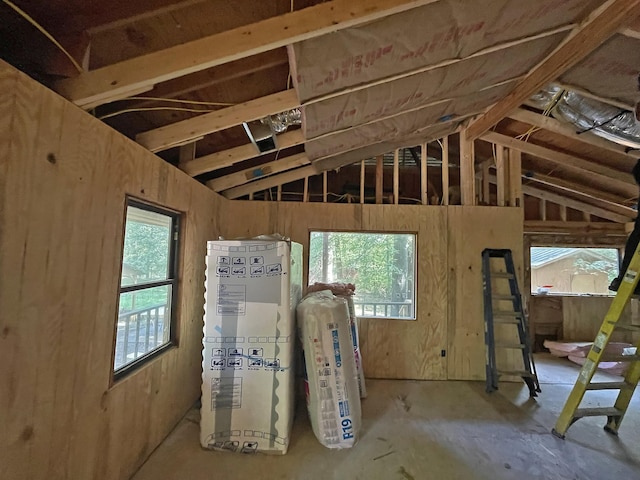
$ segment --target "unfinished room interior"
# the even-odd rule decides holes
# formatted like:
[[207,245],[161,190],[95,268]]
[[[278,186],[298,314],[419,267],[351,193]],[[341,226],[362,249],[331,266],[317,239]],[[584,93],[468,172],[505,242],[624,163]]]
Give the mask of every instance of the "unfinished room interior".
[[[638,214],[640,142],[640,0],[110,0],[1,0],[0,25],[0,479],[146,480],[277,479],[640,479],[640,401],[634,393],[640,374],[640,301],[635,294],[640,255],[622,259]],[[340,442],[328,445],[330,390],[306,342],[329,305],[346,314],[329,345],[334,376],[334,395],[346,395],[352,407],[341,413]],[[275,245],[281,264],[215,252],[269,251]],[[250,334],[263,322],[278,322],[277,335]],[[237,422],[268,422],[271,429],[235,427]]]

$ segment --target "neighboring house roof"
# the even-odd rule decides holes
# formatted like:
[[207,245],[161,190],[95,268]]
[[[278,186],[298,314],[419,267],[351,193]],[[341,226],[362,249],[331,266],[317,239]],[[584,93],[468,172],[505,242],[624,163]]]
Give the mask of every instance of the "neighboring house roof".
[[577,254],[586,254],[595,258],[595,259],[610,260],[607,256],[593,250],[580,248],[567,248],[549,247],[547,248],[533,247],[530,255],[532,268],[539,268],[543,266]]

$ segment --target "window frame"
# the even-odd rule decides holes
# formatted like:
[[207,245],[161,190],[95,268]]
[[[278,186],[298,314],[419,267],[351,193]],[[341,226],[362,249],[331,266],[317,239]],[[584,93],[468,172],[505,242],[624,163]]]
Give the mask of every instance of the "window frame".
[[[385,316],[361,315],[356,314],[357,318],[369,320],[377,320],[404,321],[414,322],[418,320],[418,292],[419,280],[418,276],[419,252],[419,240],[417,231],[384,231],[372,229],[359,230],[322,228],[309,228],[307,237],[308,239],[307,258],[305,264],[307,285],[309,283],[310,263],[311,253],[310,249],[311,245],[311,235],[314,233],[332,233],[355,234],[371,234],[400,235],[412,235],[414,240],[413,281],[412,303],[413,309],[413,317]],[[356,281],[356,293],[358,285]]]
[[[117,307],[114,332],[111,367],[112,377],[112,383],[117,381],[137,370],[169,349],[178,346],[177,323],[177,306],[179,279],[179,256],[182,233],[181,228],[181,212],[147,202],[127,195],[125,203],[120,256],[120,265],[118,281]],[[166,343],[144,354],[115,370],[115,360],[118,329],[119,307],[122,295],[127,293],[146,290],[167,285],[171,285],[171,293],[169,297],[169,338]],[[124,249],[127,225],[126,219],[129,206],[142,210],[166,216],[171,219],[171,230],[170,243],[168,251],[167,279],[150,281],[132,285],[122,286],[122,271],[124,263]]]

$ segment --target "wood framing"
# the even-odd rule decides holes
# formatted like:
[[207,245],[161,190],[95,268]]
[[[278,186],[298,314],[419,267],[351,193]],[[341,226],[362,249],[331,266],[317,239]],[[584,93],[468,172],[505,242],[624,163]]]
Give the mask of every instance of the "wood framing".
[[529,142],[525,142],[505,135],[494,132],[487,132],[481,136],[481,140],[519,150],[524,153],[543,158],[561,165],[568,168],[574,168],[590,172],[593,174],[616,180],[626,187],[631,195],[637,195],[637,188],[629,174],[618,170],[567,154],[534,144]]
[[506,206],[508,203],[508,184],[509,180],[508,169],[508,164],[506,156],[506,149],[501,145],[495,145],[496,157],[496,174],[497,196],[497,206]]
[[311,164],[305,153],[300,153],[250,168],[208,181],[207,186],[218,192],[225,190],[265,177],[272,175],[301,166]]
[[574,232],[580,234],[585,234],[620,235],[626,235],[624,228],[624,224],[619,223],[601,222],[591,222],[573,221],[569,222],[559,221],[548,221],[524,220],[524,234],[547,233],[561,233]]
[[313,165],[308,165],[299,168],[258,180],[233,188],[223,191],[222,195],[229,199],[235,199],[256,192],[302,179],[306,176],[312,176],[318,173]]
[[[241,146],[200,157],[188,162],[182,163],[179,166],[184,172],[192,176],[196,176],[204,173],[231,166],[235,164],[270,152],[259,153],[253,144],[247,144]],[[278,150],[284,149],[304,143],[304,137],[301,129],[288,131],[276,136],[276,146]]]
[[355,3],[350,0],[334,0],[324,3],[209,36],[82,74],[77,77],[56,82],[55,88],[59,93],[81,107],[88,108],[130,96],[134,92],[138,93],[150,90],[155,84],[297,42],[368,22],[426,4],[432,3],[437,0],[363,0]]
[[375,204],[382,204],[383,194],[383,186],[384,172],[383,155],[376,156],[375,184]]
[[518,83],[511,93],[497,103],[478,119],[469,126],[467,134],[470,140],[476,139],[484,133],[519,106],[533,94],[583,59],[628,22],[637,16],[640,9],[640,0],[609,0],[595,10],[577,27],[570,33],[565,41],[541,62],[522,80]]
[[576,127],[569,123],[562,122],[552,117],[543,115],[521,108],[520,108],[509,114],[509,118],[552,132],[577,141],[591,145],[616,153],[628,156],[635,159],[638,155],[631,152],[627,152],[624,146],[607,140],[591,133],[587,132],[580,134],[576,133]]
[[476,203],[475,194],[475,164],[474,141],[467,138],[466,129],[462,129],[459,135],[460,143],[459,147],[460,157],[460,178],[461,200],[462,205],[473,205]]
[[399,202],[399,149],[395,149],[394,153],[393,168],[393,201],[396,206]]
[[420,169],[421,200],[421,204],[425,205],[429,204],[428,193],[428,172],[427,167],[428,153],[427,144],[423,143],[421,146]]
[[449,138],[448,136],[441,139],[442,145],[441,161],[442,189],[442,194],[441,205],[449,205]]
[[521,153],[519,150],[509,149],[508,156],[509,165],[508,169],[509,179],[508,195],[509,199],[509,205],[512,206],[519,207],[523,205],[522,192],[522,181],[521,176],[522,172],[521,165]]
[[300,106],[295,90],[291,89],[201,115],[142,133],[136,136],[136,141],[153,152],[161,151],[184,143],[189,140],[196,139],[208,134],[262,118],[272,114],[288,110]]

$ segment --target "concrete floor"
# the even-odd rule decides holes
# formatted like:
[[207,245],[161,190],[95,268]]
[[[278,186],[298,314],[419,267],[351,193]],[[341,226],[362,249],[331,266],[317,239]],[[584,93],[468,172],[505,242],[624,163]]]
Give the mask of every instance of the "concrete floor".
[[[542,392],[536,400],[530,399],[523,384],[501,384],[499,392],[488,395],[482,382],[367,380],[368,398],[363,401],[363,426],[358,444],[350,450],[328,450],[314,438],[302,401],[297,412],[289,451],[285,456],[248,455],[202,450],[199,445],[199,415],[197,410],[191,411],[135,475],[132,480],[301,479],[307,480],[350,479],[388,479],[409,480],[432,479],[574,479],[578,480],[640,479],[640,398],[636,393],[617,437],[603,431],[604,417],[581,419],[568,430],[566,440],[558,439],[550,433],[578,374],[580,368],[565,359],[556,359],[547,354],[537,354],[536,359]],[[611,391],[588,392],[583,406],[611,406],[617,393]],[[598,373],[599,381],[618,378]]]

